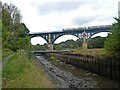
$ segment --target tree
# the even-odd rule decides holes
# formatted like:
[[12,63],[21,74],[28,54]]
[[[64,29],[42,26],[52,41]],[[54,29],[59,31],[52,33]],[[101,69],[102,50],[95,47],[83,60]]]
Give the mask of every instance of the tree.
[[113,56],[119,58],[120,58],[120,19],[116,19],[115,17],[115,19],[117,22],[113,24],[111,28],[111,33],[113,34],[109,35],[109,36],[105,43],[105,48],[108,54],[108,55]]
[[47,50],[47,44],[46,43],[43,45],[38,44],[33,46],[34,50]]
[[2,37],[3,35],[2,40],[3,48],[7,48],[13,50],[13,51],[17,51],[19,49],[26,49],[27,46],[25,45],[30,45],[30,39],[28,35],[29,31],[25,24],[23,23],[21,23],[21,17],[22,17],[20,13],[20,10],[12,4],[9,5],[6,3],[2,5]]
[[68,40],[64,42],[58,43],[60,44],[55,44],[54,47],[55,50],[70,49],[74,49],[78,48],[82,46],[82,42],[81,39],[79,39],[75,41],[73,40]]
[[106,37],[102,37],[98,36],[97,37],[89,39],[88,42],[88,48],[103,48],[104,47],[104,43],[106,39]]

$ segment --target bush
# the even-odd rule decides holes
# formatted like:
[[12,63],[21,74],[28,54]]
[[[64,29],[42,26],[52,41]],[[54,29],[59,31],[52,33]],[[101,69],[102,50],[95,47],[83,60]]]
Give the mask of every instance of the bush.
[[56,61],[56,58],[52,56],[51,56],[49,60],[50,61]]

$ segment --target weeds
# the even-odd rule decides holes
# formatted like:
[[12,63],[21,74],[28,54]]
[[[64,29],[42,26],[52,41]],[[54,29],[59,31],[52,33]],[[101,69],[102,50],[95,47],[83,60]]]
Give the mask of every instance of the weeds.
[[36,60],[31,59],[31,60],[26,56],[26,52],[24,50],[20,50],[9,60],[8,61],[8,62],[5,67],[4,69],[3,67],[3,79],[2,77],[3,84],[3,88],[53,88],[56,86],[52,83],[54,82],[51,82],[44,70],[39,66],[38,65],[35,61]]

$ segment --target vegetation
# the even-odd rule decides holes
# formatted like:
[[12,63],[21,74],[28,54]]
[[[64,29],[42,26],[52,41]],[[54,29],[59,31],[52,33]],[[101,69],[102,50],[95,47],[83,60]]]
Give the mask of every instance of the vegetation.
[[[3,55],[3,59],[7,56],[14,52],[16,52],[16,53],[8,62],[3,70],[3,87],[8,88],[48,88],[53,88],[55,87],[51,81],[49,79],[42,68],[39,66],[37,64],[31,57],[32,56],[30,52],[32,48],[32,46],[30,42],[30,38],[28,35],[29,31],[25,24],[21,22],[22,17],[20,13],[20,10],[12,4],[8,5],[7,3],[3,4],[0,1],[0,39],[1,39],[1,35],[2,37],[2,41],[0,40],[0,44],[1,47],[2,45]],[[105,44],[105,48],[108,54],[109,55],[114,56],[120,58],[120,21],[119,19],[115,19],[117,20],[117,23],[113,24],[111,33],[107,39],[100,37],[93,38],[88,41],[88,47],[91,48],[103,48],[104,44],[105,39],[106,40]],[[97,49],[95,50],[89,49],[85,51],[79,50],[81,49],[77,50],[82,47],[82,44],[81,39],[76,40],[78,41],[70,40],[65,41],[67,42],[62,42],[59,44],[54,45],[54,49],[56,50],[67,49],[77,49],[73,52],[75,53],[90,54],[95,54],[93,55],[100,54],[102,55],[106,53],[105,52],[104,49]],[[39,45],[34,46],[33,48],[39,50],[39,49],[44,50],[48,49],[47,48],[47,44],[45,44],[41,46]],[[53,61],[60,61],[55,58],[56,57],[51,57],[50,60]],[[2,17],[1,15],[2,12]],[[1,55],[1,51],[0,53]],[[1,72],[0,74],[1,76]]]
[[60,62],[60,60],[58,60],[53,54],[48,60],[51,62]]
[[47,48],[47,44],[41,45],[38,44],[33,46],[34,50],[46,50]]
[[30,38],[28,34],[29,32],[29,31],[25,24],[21,22],[22,17],[20,13],[20,11],[17,7],[12,4],[8,5],[7,3],[2,4],[1,2],[2,11],[1,9],[2,15],[2,30],[1,28],[2,32],[2,54],[3,52],[2,56],[4,61],[4,58],[12,53],[17,51],[18,50],[24,49],[25,50],[28,52],[28,56],[31,56],[30,53],[31,48],[32,50],[32,46],[30,42]]
[[[58,44],[54,44],[54,50],[60,50],[64,49],[62,50],[69,49],[78,49],[82,48],[82,40],[80,39],[75,40],[77,41],[72,40],[68,40],[64,42],[62,42]],[[88,40],[88,48],[103,48],[104,47],[104,43],[106,39],[106,37],[102,37],[98,36],[99,37],[92,38]],[[37,50],[46,50],[47,48],[47,44],[41,45],[38,44],[34,46],[34,49]]]
[[[3,4],[0,1],[0,6],[2,7],[2,11],[0,7],[0,9],[2,12],[2,21],[0,18],[0,34],[2,31],[2,48],[3,54],[2,54],[3,59],[9,55],[13,53],[15,53],[15,55],[10,58],[3,69],[2,76],[3,88],[54,88],[55,86],[48,77],[44,70],[35,62],[38,62],[34,60],[31,56],[32,53],[30,52],[32,48],[32,46],[30,42],[30,38],[28,35],[29,31],[25,24],[21,22],[22,15],[21,17],[20,12],[20,10],[12,4],[8,5],[7,3]],[[1,27],[2,26],[2,29]],[[2,25],[1,24],[2,23]]]
[[60,50],[64,49],[62,50],[67,49],[73,49],[82,47],[82,44],[81,39],[79,39],[75,41],[73,40],[68,40],[64,42],[58,43],[60,44],[55,44],[54,47],[55,50]]
[[106,55],[106,52],[104,48],[98,48],[96,49],[75,49],[74,48],[73,53],[78,54],[90,55],[94,55],[99,56]]
[[2,4],[2,37],[3,35],[2,39],[2,43],[3,49],[7,49],[6,48],[11,50],[13,51],[17,51],[19,49],[26,49],[27,46],[30,45],[30,40],[28,35],[29,31],[24,23],[21,22],[22,15],[21,17],[20,12],[20,10],[12,4],[8,5],[6,2],[3,6]]
[[104,42],[105,44],[106,37],[102,37],[98,36],[97,37],[89,39],[88,42],[88,48],[103,48],[104,46]]
[[2,58],[1,62],[3,60],[8,56],[12,54],[14,54],[12,53],[14,52],[9,49],[3,49],[2,54]]
[[7,62],[9,63],[7,63],[5,68],[3,68],[3,88],[55,88],[54,84],[50,80],[43,69],[34,61],[36,60],[30,59],[30,61],[28,57],[26,57],[26,53],[27,54],[24,50],[20,50]]
[[116,19],[117,22],[112,25],[111,29],[111,33],[107,39],[105,43],[105,48],[107,52],[108,55],[118,58],[120,58],[120,19]]

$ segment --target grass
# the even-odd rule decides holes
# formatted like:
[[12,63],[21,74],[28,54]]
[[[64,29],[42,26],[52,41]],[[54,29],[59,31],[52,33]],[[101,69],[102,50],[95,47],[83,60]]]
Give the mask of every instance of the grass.
[[0,48],[0,62],[2,62],[2,50]]
[[[0,63],[3,63],[1,62],[2,60],[2,43],[1,32],[0,33]],[[2,68],[0,68],[0,89],[2,89]]]
[[0,36],[0,63],[2,60],[2,40]]
[[106,51],[102,48],[98,49],[77,49],[73,50],[73,53],[79,54],[90,55],[94,55],[99,56],[106,55]]
[[8,49],[3,49],[2,52],[2,57],[1,62],[3,60],[10,55],[14,53],[10,50]]
[[55,56],[51,56],[48,60],[51,62],[60,62],[60,60],[58,60]]
[[26,58],[26,54],[25,51],[19,51],[9,60],[8,61],[8,62],[5,67],[4,69],[3,67],[3,88],[53,88],[57,87],[55,85],[50,79],[43,69],[37,64],[35,60],[29,60],[27,56]]

